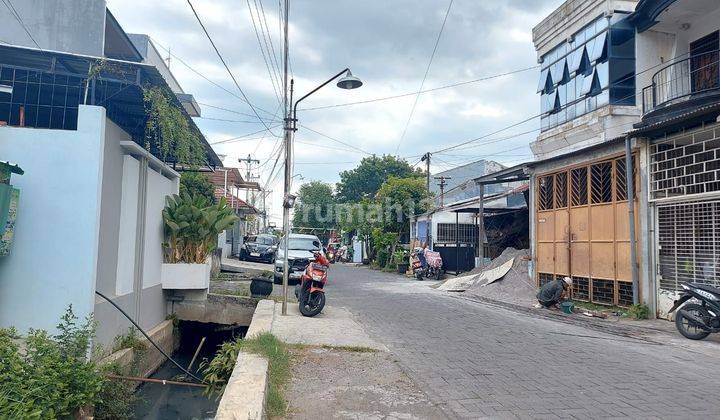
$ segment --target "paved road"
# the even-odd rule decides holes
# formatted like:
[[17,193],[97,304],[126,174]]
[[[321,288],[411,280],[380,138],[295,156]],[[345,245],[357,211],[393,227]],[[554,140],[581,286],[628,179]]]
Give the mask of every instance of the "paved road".
[[418,282],[360,267],[334,265],[330,273],[331,281],[327,289],[328,304],[347,307],[373,338],[388,346],[406,372],[449,417],[478,418],[720,418],[720,367],[717,357],[671,345],[663,345],[599,332],[573,325],[535,317],[460,299],[428,287],[428,282]]

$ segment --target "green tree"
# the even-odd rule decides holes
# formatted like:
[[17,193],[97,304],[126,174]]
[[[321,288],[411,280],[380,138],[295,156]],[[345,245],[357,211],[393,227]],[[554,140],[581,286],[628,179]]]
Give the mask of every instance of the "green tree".
[[428,211],[432,204],[432,194],[427,191],[424,179],[415,177],[411,178],[401,178],[391,177],[381,186],[377,193],[376,200],[384,209],[384,216],[382,226],[386,232],[395,232],[400,234],[409,228],[409,218]]
[[328,228],[335,227],[334,210],[334,199],[331,185],[320,181],[312,181],[301,186],[298,193],[298,197],[294,212],[293,221],[293,225],[297,227]]
[[406,178],[420,178],[424,176],[424,172],[420,169],[414,169],[406,160],[388,155],[384,155],[380,157],[373,155],[362,160],[358,167],[351,170],[340,172],[340,182],[337,183],[336,188],[338,201],[343,203],[358,202],[364,198],[373,198],[383,183],[391,177]]
[[188,172],[183,172],[180,179],[180,185],[179,189],[180,195],[186,195],[194,196],[199,195],[205,198],[210,203],[215,203],[214,191],[215,187],[210,180],[208,176],[200,172],[190,171]]

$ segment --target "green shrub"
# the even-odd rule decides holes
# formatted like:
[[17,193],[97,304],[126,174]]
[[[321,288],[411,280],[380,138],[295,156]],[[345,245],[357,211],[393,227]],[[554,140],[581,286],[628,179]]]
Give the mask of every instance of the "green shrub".
[[648,319],[649,317],[650,311],[648,306],[644,304],[634,304],[629,307],[627,312],[629,317],[639,320],[642,319]]
[[217,240],[218,234],[232,226],[238,218],[223,197],[217,204],[210,204],[201,196],[191,196],[186,194],[181,196],[175,195],[168,197],[166,206],[162,212],[166,241],[163,245],[165,252],[165,261],[169,263],[196,263],[203,264],[217,246]]
[[20,345],[20,338],[14,329],[0,329],[0,410],[4,418],[53,418],[70,416],[77,409],[96,404],[104,382],[103,376],[94,363],[87,359],[90,343],[94,333],[94,323],[90,318],[79,324],[70,306],[57,327],[59,333],[53,337],[43,330],[31,330],[23,340],[24,346]]
[[[135,391],[135,383],[130,381],[118,380],[105,380],[101,388],[95,407],[95,419],[100,420],[130,420],[133,416],[130,407],[136,402],[137,398]],[[106,374],[110,374],[123,375],[122,369],[116,364],[112,364],[103,367],[102,371]]]
[[282,417],[286,413],[287,403],[284,397],[284,388],[290,378],[291,371],[290,369],[291,357],[286,345],[269,332],[250,339],[224,342],[220,347],[212,361],[203,360],[200,368],[204,375],[205,382],[210,386],[206,389],[206,394],[218,398],[222,395],[235,366],[239,352],[243,351],[257,354],[267,358],[269,367],[268,376],[269,380],[266,407],[269,417]]

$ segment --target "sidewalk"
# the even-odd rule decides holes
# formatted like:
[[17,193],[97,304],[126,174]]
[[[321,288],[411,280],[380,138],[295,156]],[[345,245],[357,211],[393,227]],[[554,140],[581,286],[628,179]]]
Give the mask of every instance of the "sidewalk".
[[344,418],[361,419],[404,418],[442,419],[446,416],[429,401],[427,397],[403,371],[384,345],[371,338],[346,308],[326,306],[322,313],[312,318],[300,316],[297,304],[288,306],[288,316],[281,315],[281,304],[277,303],[275,309],[271,330],[280,340],[290,344],[294,360],[292,369],[293,375],[285,393],[289,406],[288,419]]

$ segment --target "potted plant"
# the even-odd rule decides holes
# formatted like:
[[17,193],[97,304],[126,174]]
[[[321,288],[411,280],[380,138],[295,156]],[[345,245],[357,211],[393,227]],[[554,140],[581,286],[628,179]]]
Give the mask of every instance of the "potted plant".
[[395,262],[397,265],[397,272],[400,274],[404,274],[408,271],[409,267],[409,255],[408,251],[404,249],[400,249],[395,251],[394,258]]
[[263,272],[261,276],[256,276],[252,278],[250,287],[251,297],[256,298],[265,298],[271,294],[273,289],[273,276],[271,272],[267,271],[268,272]]
[[168,196],[166,206],[162,213],[163,217],[166,242],[163,244],[164,252],[164,262],[161,273],[161,281],[163,289],[208,289],[211,265],[209,260],[212,253],[217,246],[217,239],[219,234],[233,225],[238,218],[222,197],[217,204],[209,204],[207,199],[201,195],[192,196],[188,194]]

